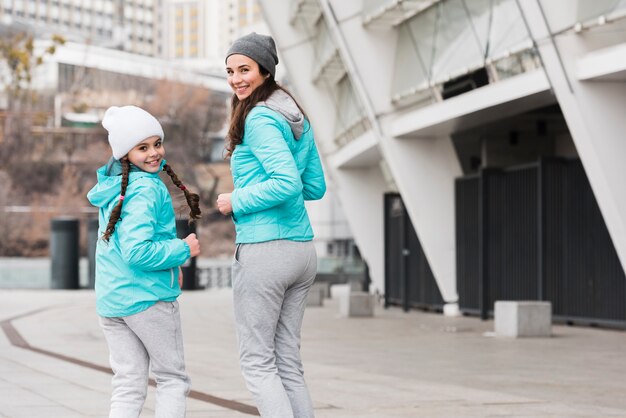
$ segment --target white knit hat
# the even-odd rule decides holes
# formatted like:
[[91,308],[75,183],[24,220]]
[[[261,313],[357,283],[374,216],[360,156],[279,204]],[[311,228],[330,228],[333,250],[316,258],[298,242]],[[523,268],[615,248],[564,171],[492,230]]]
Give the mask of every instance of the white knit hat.
[[157,136],[163,139],[164,135],[162,127],[156,118],[146,111],[136,106],[125,106],[121,107],[113,106],[106,111],[101,125],[109,132],[108,138],[114,158],[118,160],[124,156],[138,144],[150,137]]

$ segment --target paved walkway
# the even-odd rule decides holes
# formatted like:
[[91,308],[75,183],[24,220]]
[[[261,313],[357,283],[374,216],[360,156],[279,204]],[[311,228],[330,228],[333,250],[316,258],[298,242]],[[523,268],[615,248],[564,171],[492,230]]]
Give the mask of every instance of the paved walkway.
[[[554,337],[542,339],[503,339],[490,336],[493,324],[473,318],[447,318],[437,314],[378,309],[374,318],[352,319],[338,317],[338,300],[325,300],[325,307],[308,307],[303,332],[303,355],[307,379],[314,399],[317,418],[478,417],[626,417],[626,332],[572,327],[554,326]],[[107,413],[110,379],[106,345],[97,323],[94,294],[90,291],[1,290],[0,298],[0,417],[56,418],[105,417]],[[188,370],[192,378],[194,391],[188,403],[189,417],[223,418],[252,416],[252,401],[244,385],[238,367],[229,290],[187,292],[180,298]],[[152,388],[143,416],[153,417],[154,396]]]

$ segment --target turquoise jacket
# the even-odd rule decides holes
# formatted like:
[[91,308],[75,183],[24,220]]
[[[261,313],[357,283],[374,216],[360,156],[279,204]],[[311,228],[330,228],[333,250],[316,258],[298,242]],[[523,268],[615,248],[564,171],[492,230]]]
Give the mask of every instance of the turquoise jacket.
[[323,171],[311,127],[308,121],[301,117],[301,128],[295,130],[297,139],[292,129],[294,124],[287,120],[283,114],[264,106],[255,106],[246,117],[243,142],[235,147],[231,160],[231,167],[234,183],[234,190],[231,196],[231,200],[236,231],[236,243],[255,243],[283,239],[298,241],[312,241],[313,233],[304,203],[304,201],[321,199],[326,189]]
[[[108,243],[99,238],[96,249],[96,280],[95,285],[97,313],[105,317],[119,317],[131,315],[143,311],[159,301],[174,301],[180,293],[178,281],[178,266],[182,265],[190,256],[189,246],[176,236],[175,215],[171,198],[167,189],[157,173],[151,174],[133,167],[129,175],[129,182],[123,204],[121,216]],[[99,237],[104,233],[112,208],[120,201],[121,177],[115,170],[109,174],[111,166],[104,166],[97,170],[98,182],[87,195],[90,202],[99,209]]]

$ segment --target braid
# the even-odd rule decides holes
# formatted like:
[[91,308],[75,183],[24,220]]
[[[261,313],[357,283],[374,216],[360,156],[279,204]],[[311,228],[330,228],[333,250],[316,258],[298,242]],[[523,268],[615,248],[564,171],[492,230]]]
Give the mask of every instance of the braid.
[[129,159],[125,158],[121,160],[122,170],[121,193],[120,198],[118,202],[111,212],[109,220],[105,232],[103,236],[104,241],[108,242],[115,229],[115,226],[119,219],[120,218],[123,202],[127,187],[130,169],[130,164]]
[[184,192],[186,200],[190,208],[190,222],[193,222],[201,217],[201,211],[199,205],[199,195],[195,193],[190,192],[182,182],[178,178],[170,166],[167,164],[162,168],[170,177],[175,186],[182,190]]

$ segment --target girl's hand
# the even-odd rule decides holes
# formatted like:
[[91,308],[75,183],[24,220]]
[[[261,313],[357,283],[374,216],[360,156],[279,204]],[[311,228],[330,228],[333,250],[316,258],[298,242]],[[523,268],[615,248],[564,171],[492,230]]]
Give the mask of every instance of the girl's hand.
[[232,193],[223,193],[218,196],[217,201],[217,207],[220,212],[224,215],[228,215],[232,213],[231,194]]
[[179,288],[181,288],[182,290],[183,284],[183,274],[182,269],[179,265],[179,273],[178,278]]
[[186,242],[189,247],[190,251],[190,256],[193,257],[198,256],[200,253],[200,244],[197,238],[195,233],[192,233],[182,240]]

